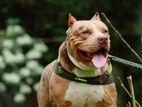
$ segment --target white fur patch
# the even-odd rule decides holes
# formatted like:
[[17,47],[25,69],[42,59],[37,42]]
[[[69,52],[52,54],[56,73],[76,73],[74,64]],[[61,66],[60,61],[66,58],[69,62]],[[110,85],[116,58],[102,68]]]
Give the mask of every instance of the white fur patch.
[[99,85],[95,86],[97,85],[91,85],[80,83],[72,82],[70,83],[65,95],[64,99],[68,101],[72,102],[72,103],[71,107],[85,107],[83,106],[87,105],[87,107],[99,107],[95,104],[97,103],[95,102],[102,101],[103,97],[104,99],[105,92],[103,86]]
[[74,65],[79,68],[83,70],[93,70],[94,68],[95,67],[90,67],[86,65],[81,62],[76,61],[76,59],[74,59],[74,58],[69,52],[68,47],[67,49],[67,53],[69,58]]

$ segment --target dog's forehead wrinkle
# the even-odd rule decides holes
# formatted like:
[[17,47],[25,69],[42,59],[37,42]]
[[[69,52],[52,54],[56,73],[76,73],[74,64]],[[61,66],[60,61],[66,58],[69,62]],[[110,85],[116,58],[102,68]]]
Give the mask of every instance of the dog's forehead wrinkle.
[[72,28],[70,28],[66,31],[68,31],[69,34],[69,32],[72,33],[78,31],[76,32],[81,32],[85,30],[90,30],[88,31],[96,32],[98,29],[98,31],[102,30],[100,31],[107,30],[108,30],[108,28],[105,23],[101,22],[103,21],[93,20],[94,21],[90,20],[79,20],[81,21],[77,21],[76,24],[75,22]]
[[108,28],[105,23],[104,23],[101,21],[94,21],[94,25],[98,28],[103,28],[108,30]]
[[74,25],[74,27],[78,27],[82,29],[82,28],[86,26],[90,26],[94,24],[90,21],[77,21]]
[[94,28],[94,30],[96,30],[96,26],[92,25],[94,24],[89,23],[87,24],[80,24],[77,26],[76,24],[76,28],[74,28],[73,32],[82,33],[84,32],[88,33],[92,33]]
[[103,29],[107,29],[108,30],[107,26],[105,25],[106,24],[101,21],[93,21],[93,24],[92,21],[79,21],[77,22],[76,23],[74,27],[74,29],[78,30],[82,31],[80,30],[92,29],[96,30],[97,29],[101,29],[99,28]]
[[81,30],[85,27],[83,25],[79,27],[79,30]]

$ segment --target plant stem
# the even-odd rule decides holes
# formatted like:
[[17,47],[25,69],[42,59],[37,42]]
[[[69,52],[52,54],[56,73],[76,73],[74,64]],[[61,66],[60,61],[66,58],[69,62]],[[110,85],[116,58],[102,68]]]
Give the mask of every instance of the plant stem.
[[133,85],[131,74],[128,78],[127,76],[128,83],[130,90],[130,92],[132,96],[132,103],[133,107],[136,107],[136,105],[135,95]]
[[[132,97],[132,96],[124,85],[122,81],[118,75],[117,79],[118,78],[122,87],[128,95],[131,99]],[[135,100],[135,104],[136,103],[138,107],[142,107],[141,106],[138,101]]]
[[127,107],[131,107],[131,103],[129,101],[127,104]]
[[112,28],[120,38],[128,48],[129,49],[130,49],[133,54],[138,58],[141,63],[142,63],[142,59],[141,58],[137,53],[137,51],[136,53],[134,49],[132,49],[132,48],[125,40],[122,36],[115,28],[111,23],[104,13],[102,13],[103,16]]

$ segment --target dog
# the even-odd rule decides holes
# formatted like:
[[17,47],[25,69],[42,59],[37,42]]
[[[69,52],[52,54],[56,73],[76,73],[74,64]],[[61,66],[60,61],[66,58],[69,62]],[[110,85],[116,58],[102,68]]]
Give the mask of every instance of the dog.
[[38,103],[39,107],[116,107],[117,98],[117,94],[115,85],[111,74],[112,68],[110,61],[108,59],[108,53],[110,50],[110,43],[108,27],[101,21],[98,11],[90,20],[76,20],[76,18],[70,14],[68,18],[68,25],[69,27],[66,32],[67,36],[65,41],[61,45],[59,49],[59,55],[57,60],[55,60],[45,67],[42,73],[38,93]]

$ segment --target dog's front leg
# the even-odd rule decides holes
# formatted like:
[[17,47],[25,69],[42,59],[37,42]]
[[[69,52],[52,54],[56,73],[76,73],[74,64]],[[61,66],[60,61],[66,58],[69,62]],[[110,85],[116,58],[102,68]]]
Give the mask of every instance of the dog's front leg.
[[41,78],[40,83],[39,89],[37,95],[38,93],[37,99],[38,97],[38,107],[50,107],[49,98],[49,94],[48,96],[49,92],[49,83],[48,79],[49,81],[50,72],[48,69],[47,71],[47,67],[43,70]]

